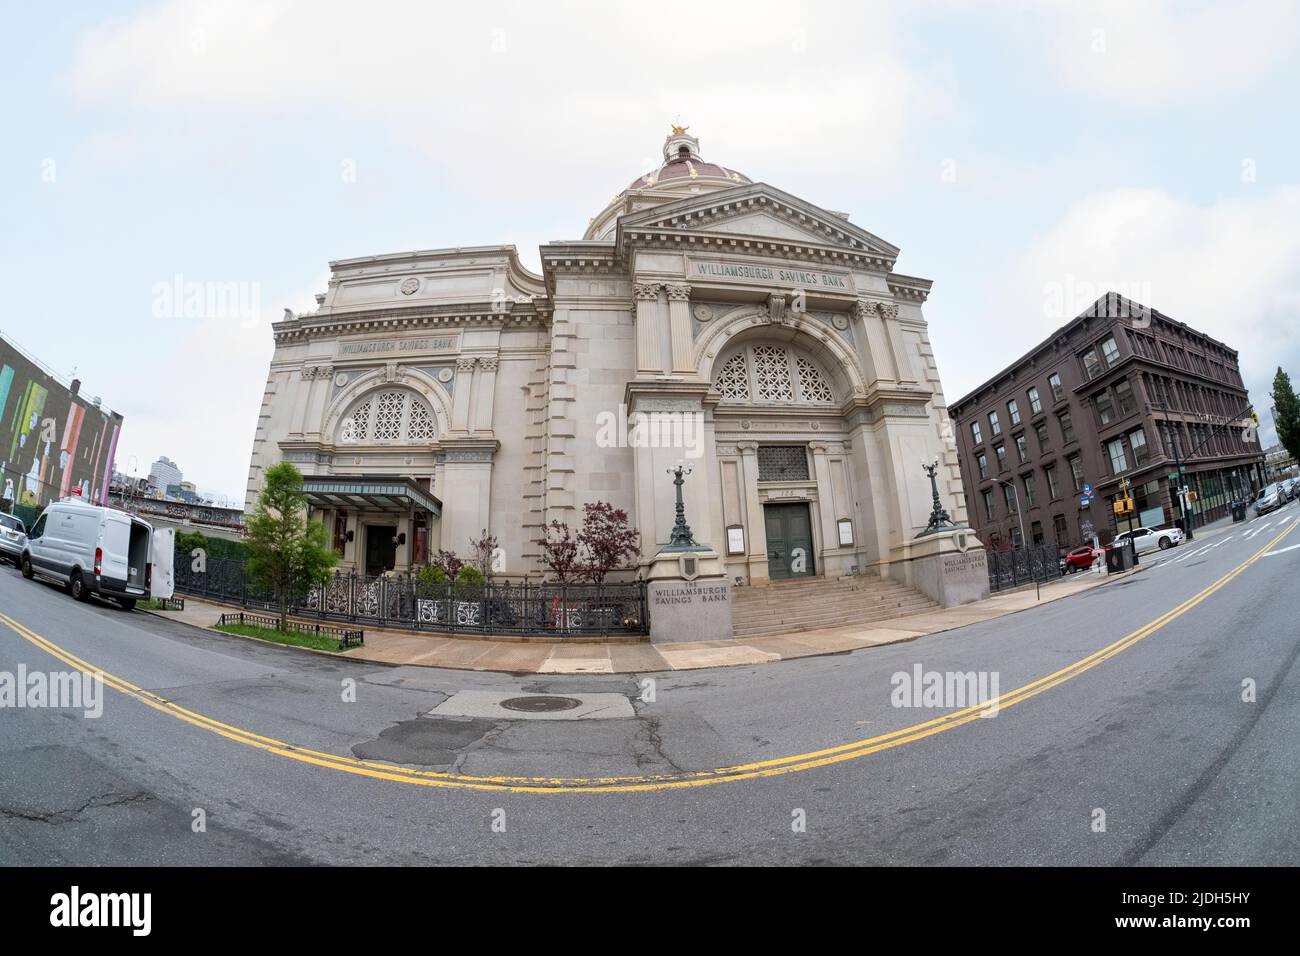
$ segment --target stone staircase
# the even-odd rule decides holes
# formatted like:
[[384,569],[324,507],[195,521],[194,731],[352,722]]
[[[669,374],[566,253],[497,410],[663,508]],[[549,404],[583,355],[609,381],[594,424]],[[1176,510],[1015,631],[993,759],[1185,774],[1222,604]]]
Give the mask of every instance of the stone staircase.
[[742,638],[849,625],[873,623],[937,608],[937,604],[924,594],[910,587],[874,575],[833,578],[810,578],[773,582],[765,587],[737,587],[732,591],[732,611],[735,637]]

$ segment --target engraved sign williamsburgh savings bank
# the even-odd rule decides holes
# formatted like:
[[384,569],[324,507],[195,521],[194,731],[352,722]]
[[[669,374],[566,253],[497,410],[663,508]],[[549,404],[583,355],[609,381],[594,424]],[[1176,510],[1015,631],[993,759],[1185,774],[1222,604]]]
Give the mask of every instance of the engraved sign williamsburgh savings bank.
[[844,274],[797,268],[731,262],[691,260],[688,265],[688,277],[700,280],[715,280],[749,282],[810,290],[817,289],[850,293],[853,289],[850,277]]

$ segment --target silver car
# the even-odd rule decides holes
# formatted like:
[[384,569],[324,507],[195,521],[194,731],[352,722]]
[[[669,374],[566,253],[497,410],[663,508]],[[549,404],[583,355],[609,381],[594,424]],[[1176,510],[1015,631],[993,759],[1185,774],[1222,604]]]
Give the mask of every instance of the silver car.
[[8,560],[17,565],[27,543],[26,528],[21,520],[10,514],[0,513],[0,559]]
[[1254,502],[1254,509],[1257,516],[1261,516],[1284,505],[1286,501],[1285,493],[1279,483],[1273,483],[1263,488]]

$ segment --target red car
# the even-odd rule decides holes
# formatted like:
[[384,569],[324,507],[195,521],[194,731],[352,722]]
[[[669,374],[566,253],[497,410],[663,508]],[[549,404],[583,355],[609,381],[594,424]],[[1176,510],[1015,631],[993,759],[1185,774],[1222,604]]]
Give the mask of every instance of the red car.
[[1072,550],[1063,559],[1065,572],[1070,573],[1091,568],[1096,559],[1104,553],[1100,550],[1095,549],[1089,545],[1085,545]]

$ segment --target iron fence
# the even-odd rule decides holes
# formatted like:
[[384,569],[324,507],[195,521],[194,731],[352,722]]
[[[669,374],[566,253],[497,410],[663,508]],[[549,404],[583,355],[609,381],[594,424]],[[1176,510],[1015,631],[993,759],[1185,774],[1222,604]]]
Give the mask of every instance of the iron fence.
[[[647,596],[645,581],[598,584],[562,584],[490,579],[482,583],[421,581],[415,574],[390,572],[379,576],[337,571],[323,585],[298,588],[289,597],[289,612],[296,616],[389,628],[450,633],[550,636],[554,637],[648,635]],[[190,595],[268,611],[279,610],[275,594],[252,579],[242,560],[208,557],[204,571],[193,571],[188,554],[176,552],[175,589]]]
[[[287,630],[299,634],[309,634],[332,637],[338,641],[340,650],[346,650],[351,646],[364,644],[364,632],[361,630],[321,624],[308,624],[290,620],[287,624]],[[279,617],[241,612],[220,615],[218,626],[239,625],[246,625],[274,630],[279,627]]]
[[997,591],[1035,582],[1045,582],[1053,580],[1060,576],[1060,556],[1058,546],[1052,541],[1007,551],[990,551],[987,555],[990,590]]

